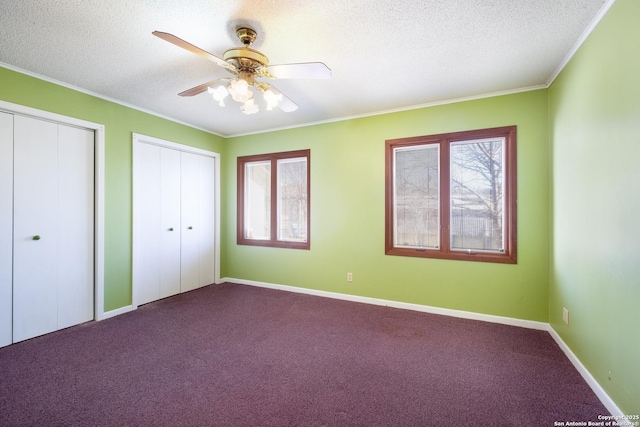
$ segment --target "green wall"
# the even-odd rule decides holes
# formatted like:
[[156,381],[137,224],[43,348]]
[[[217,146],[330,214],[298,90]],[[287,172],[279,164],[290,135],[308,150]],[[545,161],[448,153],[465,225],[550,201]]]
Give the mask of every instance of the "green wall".
[[132,251],[131,247],[132,221],[132,133],[139,133],[220,153],[224,156],[225,143],[223,138],[133,109],[38,79],[0,67],[0,99],[9,102],[105,125],[105,261],[104,310],[108,311],[126,306],[131,304],[131,269]]
[[[640,414],[640,64],[640,2],[636,0],[618,0],[549,89],[551,121],[552,167],[552,233],[549,319],[552,326],[622,410],[628,414]],[[571,315],[568,327],[562,321],[562,307],[566,307]]]
[[[227,173],[223,181],[228,197],[225,207],[227,222],[223,224],[229,237],[224,247],[228,277],[301,287],[545,322],[548,318],[549,177],[548,164],[548,102],[546,89],[503,96],[256,135],[230,138],[227,153]],[[512,265],[388,256],[384,254],[385,140],[395,138],[501,126],[518,125],[518,265]],[[309,251],[235,245],[236,216],[236,160],[238,156],[288,150],[311,148],[311,247]],[[353,272],[353,283],[346,282],[346,272]]]

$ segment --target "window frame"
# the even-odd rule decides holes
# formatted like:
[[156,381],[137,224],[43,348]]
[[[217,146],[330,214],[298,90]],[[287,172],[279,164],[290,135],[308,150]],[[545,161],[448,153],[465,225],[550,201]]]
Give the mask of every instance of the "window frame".
[[[498,263],[517,264],[517,157],[516,153],[517,137],[517,125],[501,127],[386,140],[385,145],[385,254],[389,255]],[[503,167],[504,195],[504,252],[463,250],[451,249],[450,228],[451,197],[450,180],[450,156],[452,143],[485,139],[489,138],[504,138],[504,163]],[[437,144],[439,148],[439,207],[440,213],[439,248],[417,248],[397,247],[394,242],[395,226],[395,202],[394,197],[395,191],[394,148],[412,147]]]
[[[310,162],[310,149],[244,156],[237,157],[237,245],[243,245],[309,250],[310,246]],[[306,241],[296,241],[278,240],[278,170],[278,161],[294,158],[306,158],[307,199],[306,204]],[[269,161],[271,169],[270,173],[271,177],[270,184],[271,195],[270,206],[270,239],[250,239],[245,237],[245,165],[249,163]]]

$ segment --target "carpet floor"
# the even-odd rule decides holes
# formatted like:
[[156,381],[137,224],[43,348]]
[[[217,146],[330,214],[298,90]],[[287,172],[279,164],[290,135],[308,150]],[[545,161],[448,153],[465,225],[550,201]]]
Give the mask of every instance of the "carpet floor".
[[547,332],[227,283],[207,287],[139,307],[135,311],[99,322],[91,322],[0,349],[0,426],[553,426],[555,421],[595,421],[608,412]]

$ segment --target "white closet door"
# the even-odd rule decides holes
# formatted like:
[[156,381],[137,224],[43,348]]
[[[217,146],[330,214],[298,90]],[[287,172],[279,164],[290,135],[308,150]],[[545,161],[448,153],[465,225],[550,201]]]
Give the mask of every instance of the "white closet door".
[[58,236],[58,330],[94,319],[93,303],[94,299],[94,280],[93,276],[94,254],[94,132],[87,130],[58,124]]
[[215,218],[216,158],[181,150],[178,144],[163,145],[159,139],[146,142],[144,138],[134,137],[134,207],[133,272],[134,304],[139,305],[198,288],[215,282]]
[[199,221],[199,285],[203,286],[215,283],[215,159],[211,157],[200,156],[200,182],[199,189],[200,193],[199,197],[200,201],[199,212],[200,216]]
[[181,208],[180,201],[181,187],[180,183],[181,177],[180,169],[181,165],[181,156],[179,151],[161,147],[160,154],[160,164],[161,174],[159,184],[161,189],[160,198],[160,205],[161,225],[158,231],[160,235],[160,299],[179,293],[181,288],[180,283],[181,259],[180,255],[181,215]]
[[17,342],[56,330],[57,326],[58,273],[57,268],[58,223],[57,146],[57,124],[19,116],[14,116],[14,228],[13,291],[13,341]]
[[200,226],[199,220],[200,216],[200,156],[191,153],[181,152],[181,292],[185,292],[199,287],[199,241],[198,237]]
[[13,234],[13,115],[0,112],[0,347],[11,344],[12,340],[12,258]]
[[135,234],[134,245],[134,271],[135,304],[139,305],[160,299],[160,242],[161,216],[160,163],[160,147],[142,143],[136,143],[135,148],[134,159],[136,163],[134,169],[134,230]]

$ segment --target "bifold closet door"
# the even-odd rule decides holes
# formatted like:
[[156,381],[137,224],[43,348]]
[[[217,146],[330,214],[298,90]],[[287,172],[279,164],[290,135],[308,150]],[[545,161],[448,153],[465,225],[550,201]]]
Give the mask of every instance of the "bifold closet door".
[[17,342],[93,319],[93,222],[94,190],[93,153],[94,141],[93,132],[26,117],[14,116],[13,197],[14,202],[13,269],[13,342]]
[[211,157],[201,156],[199,173],[200,187],[199,185],[200,197],[199,219],[200,227],[199,250],[199,285],[203,286],[215,283],[215,179],[215,159]]
[[180,292],[180,236],[181,232],[180,217],[180,151],[161,147],[155,145],[137,142],[135,146],[135,173],[134,180],[135,196],[134,217],[135,247],[134,268],[135,304],[140,305],[176,294]]
[[160,147],[148,144],[136,144],[135,148],[134,203],[135,261],[134,268],[135,302],[139,305],[154,301],[160,298],[159,284],[160,280],[160,199],[161,192],[160,185]]
[[13,229],[13,115],[0,112],[0,347],[11,344],[12,340],[12,265]]
[[215,282],[215,158],[182,150],[177,143],[168,147],[134,138],[134,172],[133,177],[134,199],[133,273],[134,305],[141,305],[182,292],[189,291]]
[[161,224],[160,231],[160,299],[180,293],[180,281],[181,263],[180,256],[180,246],[181,234],[180,227],[181,215],[180,196],[181,192],[180,179],[180,170],[181,156],[179,151],[165,148],[161,148],[160,155],[161,172],[160,181],[161,190],[160,203]]
[[181,292],[189,291],[200,287],[199,272],[199,244],[200,222],[199,208],[200,206],[200,156],[195,154],[182,152],[181,157],[181,273]]
[[58,330],[94,319],[94,162],[95,135],[93,131],[58,124],[58,259]]
[[58,270],[58,226],[58,187],[57,183],[58,165],[57,123],[16,116],[14,121],[14,235],[13,274],[13,341],[16,342],[57,330],[58,298],[57,280]]
[[215,158],[182,152],[181,183],[182,214],[181,273],[181,291],[184,292],[214,283],[215,279],[215,211]]

